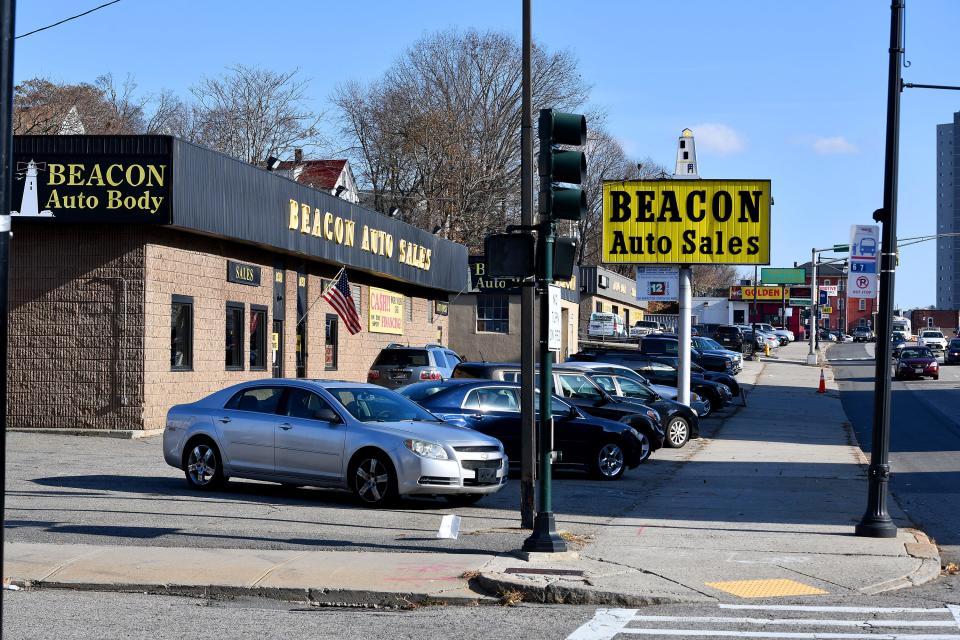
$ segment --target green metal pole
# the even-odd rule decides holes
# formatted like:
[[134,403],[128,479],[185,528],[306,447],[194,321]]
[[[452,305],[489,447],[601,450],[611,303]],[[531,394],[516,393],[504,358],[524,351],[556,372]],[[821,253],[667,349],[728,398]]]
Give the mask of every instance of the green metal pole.
[[555,223],[549,222],[545,227],[543,242],[541,246],[544,248],[542,262],[543,275],[541,283],[542,290],[540,297],[541,306],[540,313],[540,409],[539,436],[542,471],[539,511],[552,513],[552,449],[553,445],[552,430],[552,394],[553,390],[552,369],[553,355],[549,348],[550,285],[553,281],[553,252],[555,240]]

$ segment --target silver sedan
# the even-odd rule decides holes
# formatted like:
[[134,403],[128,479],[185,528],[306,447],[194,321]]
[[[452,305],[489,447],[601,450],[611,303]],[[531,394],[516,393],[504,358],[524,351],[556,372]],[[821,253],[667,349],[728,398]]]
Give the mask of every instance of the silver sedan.
[[455,502],[472,502],[501,489],[506,481],[508,463],[500,441],[468,428],[446,424],[402,395],[372,384],[310,380],[271,379],[243,383],[218,391],[197,402],[175,406],[168,411],[163,440],[165,462],[184,471],[188,485],[200,490],[218,487],[232,476],[299,486],[306,485],[350,489],[363,504],[379,506],[405,495],[442,495]]

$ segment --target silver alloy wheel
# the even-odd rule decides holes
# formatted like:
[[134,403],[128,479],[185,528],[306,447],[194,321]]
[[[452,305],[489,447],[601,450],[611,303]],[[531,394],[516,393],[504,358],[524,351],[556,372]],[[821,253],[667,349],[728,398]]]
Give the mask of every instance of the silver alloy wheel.
[[688,432],[688,427],[685,421],[676,417],[669,423],[667,435],[672,445],[678,448],[684,445],[687,441],[689,437]]
[[644,434],[638,432],[640,440],[640,463],[645,461],[650,457],[651,451],[651,446],[649,438]]
[[366,502],[373,503],[380,502],[387,494],[389,486],[389,472],[382,462],[376,458],[369,458],[361,462],[357,467],[355,474],[355,483],[357,495]]
[[187,468],[191,481],[198,486],[206,486],[213,481],[217,473],[217,461],[216,456],[213,450],[209,445],[201,443],[196,445],[189,455]]
[[704,410],[700,417],[708,416],[712,409],[712,407],[709,399],[705,397],[702,397],[702,401],[704,405]]
[[601,474],[606,477],[615,477],[620,474],[624,466],[624,455],[622,450],[619,445],[612,443],[608,443],[601,448],[598,454],[598,467]]

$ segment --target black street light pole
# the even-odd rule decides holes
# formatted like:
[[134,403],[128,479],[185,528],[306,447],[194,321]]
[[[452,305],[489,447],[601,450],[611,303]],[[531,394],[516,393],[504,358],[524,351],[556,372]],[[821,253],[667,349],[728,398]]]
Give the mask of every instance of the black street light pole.
[[877,317],[877,340],[871,454],[867,510],[854,530],[857,536],[881,538],[895,537],[898,531],[887,510],[889,473],[890,400],[891,384],[890,366],[891,354],[890,328],[894,308],[899,132],[903,29],[904,0],[892,0],[888,72],[888,92],[883,207],[879,216],[882,223],[879,280],[880,312]]
[[[6,469],[7,392],[9,247],[11,223],[13,176],[12,134],[15,4],[14,0],[0,0],[0,98],[0,135],[2,139],[0,146],[0,212],[0,320],[0,402],[0,487],[5,486]],[[0,516],[5,524],[5,504],[4,493],[0,490]],[[3,544],[3,527],[0,525],[0,549]],[[2,558],[0,558],[0,575],[5,575]],[[2,617],[2,600],[0,600],[0,617]]]
[[[533,286],[523,286],[521,292],[521,466],[520,495],[521,528],[532,529],[534,525],[535,509],[536,447],[535,414],[535,356],[534,352],[535,328],[535,292]],[[532,46],[531,25],[531,0],[523,0],[522,53],[521,182],[521,225],[530,226],[534,225],[532,161],[533,153],[532,128],[531,53]]]

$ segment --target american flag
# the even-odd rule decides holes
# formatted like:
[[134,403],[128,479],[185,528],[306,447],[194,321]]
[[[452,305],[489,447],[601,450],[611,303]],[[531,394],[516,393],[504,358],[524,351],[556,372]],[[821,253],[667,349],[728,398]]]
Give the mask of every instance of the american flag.
[[334,309],[344,322],[349,332],[353,334],[360,332],[362,328],[356,307],[355,307],[346,273],[343,269],[339,277],[332,286],[331,285],[322,296]]

